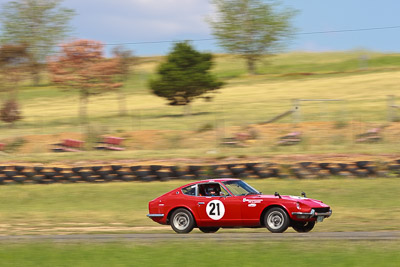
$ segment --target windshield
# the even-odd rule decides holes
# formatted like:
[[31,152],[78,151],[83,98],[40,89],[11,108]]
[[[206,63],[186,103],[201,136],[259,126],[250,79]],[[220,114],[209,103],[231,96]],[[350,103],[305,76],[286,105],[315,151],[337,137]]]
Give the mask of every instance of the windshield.
[[248,195],[257,194],[262,194],[246,183],[240,180],[234,180],[232,181],[226,181],[222,183],[227,187],[230,192],[236,196]]

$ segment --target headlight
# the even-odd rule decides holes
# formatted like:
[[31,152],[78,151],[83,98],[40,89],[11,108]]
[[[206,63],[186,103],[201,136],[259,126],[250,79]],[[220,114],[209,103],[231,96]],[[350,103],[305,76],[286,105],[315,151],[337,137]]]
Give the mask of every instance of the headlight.
[[299,202],[296,202],[296,206],[299,211],[301,209],[300,204]]

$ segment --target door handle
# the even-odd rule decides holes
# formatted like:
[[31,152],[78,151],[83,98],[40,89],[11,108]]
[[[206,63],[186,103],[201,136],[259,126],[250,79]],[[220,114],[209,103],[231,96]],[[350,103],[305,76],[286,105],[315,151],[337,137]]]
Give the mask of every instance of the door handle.
[[198,202],[199,205],[204,205],[206,203],[204,202]]

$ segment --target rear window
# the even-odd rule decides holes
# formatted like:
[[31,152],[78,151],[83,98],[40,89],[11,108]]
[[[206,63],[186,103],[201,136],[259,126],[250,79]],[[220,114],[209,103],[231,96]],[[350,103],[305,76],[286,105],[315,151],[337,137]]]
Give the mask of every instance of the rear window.
[[186,195],[195,196],[196,192],[196,185],[190,185],[192,186],[188,186],[182,189],[182,193]]

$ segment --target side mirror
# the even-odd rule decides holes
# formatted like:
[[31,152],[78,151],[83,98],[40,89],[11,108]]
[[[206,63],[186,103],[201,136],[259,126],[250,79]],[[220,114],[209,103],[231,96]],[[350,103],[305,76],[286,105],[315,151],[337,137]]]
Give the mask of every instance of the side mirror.
[[274,196],[277,197],[282,198],[278,192],[275,192]]
[[306,194],[307,193],[303,192],[300,194],[305,198],[306,198]]

